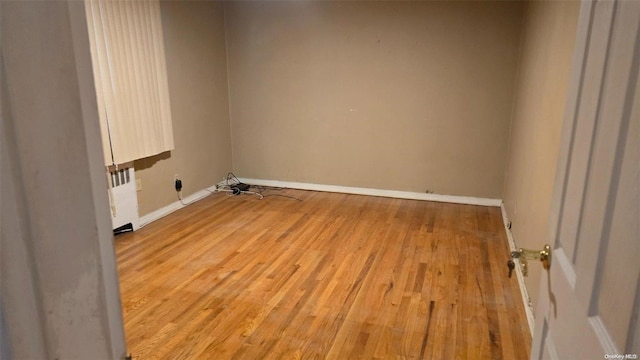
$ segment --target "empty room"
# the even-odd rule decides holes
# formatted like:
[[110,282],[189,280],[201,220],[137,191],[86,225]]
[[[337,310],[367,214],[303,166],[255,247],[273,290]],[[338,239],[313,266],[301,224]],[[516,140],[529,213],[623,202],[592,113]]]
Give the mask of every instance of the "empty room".
[[501,359],[636,358],[640,350],[640,172],[640,104],[638,82],[640,63],[640,1],[251,1],[0,1],[1,159],[2,236],[0,240],[0,354],[3,359]]

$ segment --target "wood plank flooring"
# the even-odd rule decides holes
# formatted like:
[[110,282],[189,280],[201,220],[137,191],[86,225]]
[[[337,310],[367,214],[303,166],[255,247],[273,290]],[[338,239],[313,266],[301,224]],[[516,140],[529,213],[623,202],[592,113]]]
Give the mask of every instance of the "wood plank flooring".
[[408,358],[439,359],[528,359],[531,341],[516,279],[507,277],[508,248],[499,208],[293,190],[268,192],[299,197],[302,201],[280,197],[230,196],[215,194],[151,224],[136,232],[116,237],[116,246],[127,346],[134,359],[387,359]]

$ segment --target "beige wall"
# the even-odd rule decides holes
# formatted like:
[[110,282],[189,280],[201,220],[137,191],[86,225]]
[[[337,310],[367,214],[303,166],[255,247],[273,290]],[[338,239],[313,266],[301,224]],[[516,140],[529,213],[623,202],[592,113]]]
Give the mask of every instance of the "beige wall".
[[201,190],[218,182],[231,168],[231,145],[228,102],[227,74],[223,10],[221,2],[161,2],[161,7],[175,143],[175,150],[135,162],[136,177],[142,180],[142,191],[138,191],[139,212],[141,216],[178,200],[174,187],[174,175],[178,173],[184,185],[183,196]]
[[233,147],[233,168],[237,175],[254,178],[424,192],[428,190],[442,194],[496,198],[502,195],[523,5],[516,2],[226,2],[225,12],[229,66],[230,106]]
[[[580,2],[557,2],[529,2],[525,11],[520,63],[518,73],[515,104],[512,124],[506,176],[503,198],[508,217],[512,222],[512,233],[518,247],[534,249],[541,249],[546,242],[547,226],[562,124],[573,53]],[[529,275],[525,280],[531,298],[535,304],[538,293],[538,285],[542,271],[541,266],[534,264],[529,268]]]

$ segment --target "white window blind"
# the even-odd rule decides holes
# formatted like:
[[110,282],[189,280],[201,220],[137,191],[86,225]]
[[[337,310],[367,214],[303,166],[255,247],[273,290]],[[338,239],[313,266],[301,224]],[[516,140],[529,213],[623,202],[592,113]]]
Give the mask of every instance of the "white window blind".
[[159,4],[158,0],[131,0],[125,1],[103,0],[85,0],[95,82],[105,157],[105,165],[121,164],[174,149],[174,145],[164,47]]

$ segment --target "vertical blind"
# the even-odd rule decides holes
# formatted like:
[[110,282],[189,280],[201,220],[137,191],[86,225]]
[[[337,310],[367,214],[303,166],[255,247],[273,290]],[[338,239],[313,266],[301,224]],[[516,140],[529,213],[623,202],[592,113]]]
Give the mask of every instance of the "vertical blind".
[[125,1],[103,0],[85,0],[86,10],[97,99],[105,158],[105,165],[115,165],[154,155],[173,149],[174,145],[164,47],[159,4],[158,0],[133,0]]

